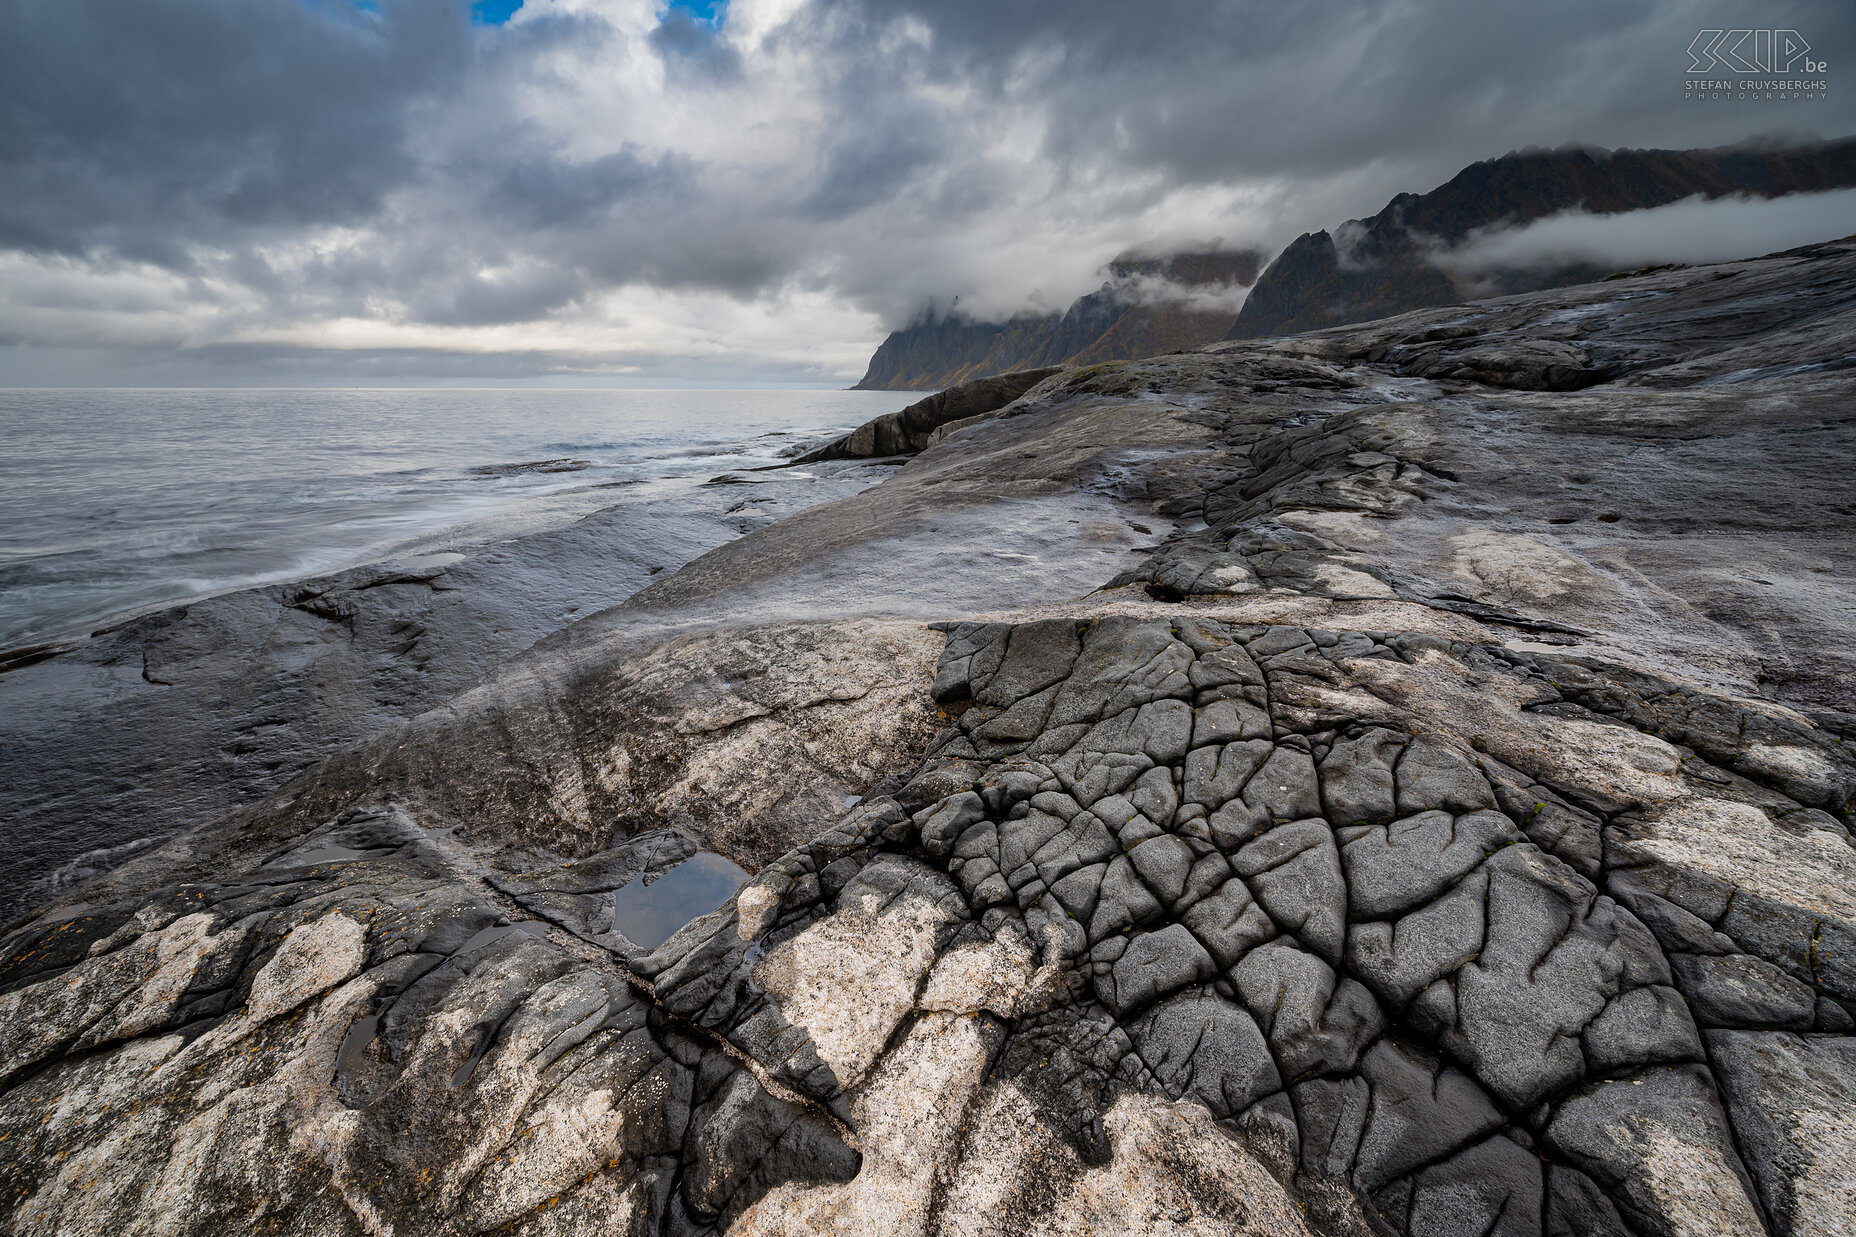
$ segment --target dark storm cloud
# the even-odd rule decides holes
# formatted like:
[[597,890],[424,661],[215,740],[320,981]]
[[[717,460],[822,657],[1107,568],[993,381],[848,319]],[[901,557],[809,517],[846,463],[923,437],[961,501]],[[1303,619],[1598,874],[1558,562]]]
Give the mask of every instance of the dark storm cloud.
[[[249,338],[336,320],[465,329],[550,322],[601,328],[601,297],[640,284],[664,291],[667,316],[688,296],[833,298],[893,325],[934,297],[1008,314],[1039,289],[1059,304],[1094,281],[1096,265],[1125,246],[1219,232],[1236,245],[1273,245],[1439,183],[1466,163],[1527,145],[1705,146],[1791,128],[1839,136],[1856,129],[1847,89],[1789,110],[1695,106],[1680,99],[1685,46],[1707,24],[1795,27],[1835,64],[1847,63],[1856,21],[1849,6],[1772,2],[1757,11],[1669,2],[1145,0],[815,0],[773,19],[760,0],[740,0],[716,22],[647,0],[529,0],[506,27],[473,26],[464,0],[0,0],[0,255],[58,255],[72,270],[41,265],[0,297],[0,337],[75,347],[108,346],[112,311],[150,339]],[[165,284],[135,264],[176,273]]]
[[[1003,106],[1031,92],[1050,117],[1050,153],[1078,163],[1106,156],[1129,166],[1156,167],[1187,180],[1343,171],[1377,159],[1439,162],[1452,168],[1532,142],[1603,141],[1719,142],[1723,118],[1682,102],[1679,89],[1688,39],[1706,24],[1796,27],[1841,53],[1856,26],[1849,5],[1763,3],[1751,14],[1737,6],[1568,0],[1548,4],[1495,0],[1313,0],[1292,4],[1236,0],[1036,0],[1004,5],[986,0],[855,0],[856,23],[818,22],[807,35],[834,28],[863,40],[898,20],[913,20],[935,31],[923,65],[934,77],[970,82]],[[1727,117],[1745,127],[1777,118]]]
[[558,157],[537,156],[518,150],[504,156],[502,167],[487,159],[481,170],[493,186],[486,195],[486,205],[499,218],[516,227],[535,229],[589,224],[614,207],[675,209],[692,186],[688,160],[667,153],[651,159],[630,144],[616,153],[580,162]]
[[677,7],[666,12],[663,22],[649,35],[649,43],[663,58],[673,77],[689,76],[728,80],[738,77],[743,69],[740,52],[723,38],[715,22],[702,20],[685,8]]
[[0,245],[77,254],[103,244],[129,256],[165,263],[184,263],[179,244],[224,226],[283,226],[366,219],[409,171],[406,143],[408,106],[454,85],[468,53],[466,30],[450,0],[406,0],[370,13],[336,1],[319,5],[278,0],[8,0],[0,6],[0,152]]
[[934,146],[902,127],[871,126],[835,143],[823,152],[822,171],[814,187],[796,205],[809,218],[824,221],[835,220],[891,199],[903,192],[922,169],[930,165],[938,152]]

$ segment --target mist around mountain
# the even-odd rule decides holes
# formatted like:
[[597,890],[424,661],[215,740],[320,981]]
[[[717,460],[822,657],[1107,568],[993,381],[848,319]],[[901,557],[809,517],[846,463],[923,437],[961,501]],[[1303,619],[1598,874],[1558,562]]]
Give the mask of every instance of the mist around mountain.
[[[1059,314],[1024,313],[998,324],[932,305],[879,346],[856,389],[937,390],[983,376],[1036,367],[1137,359],[1229,339],[1262,338],[1387,317],[1417,309],[1585,283],[1639,267],[1748,257],[1839,236],[1856,216],[1856,138],[1801,144],[1746,144],[1710,150],[1609,150],[1581,145],[1520,151],[1473,164],[1431,192],[1398,194],[1376,215],[1299,236],[1265,266],[1258,250],[1208,250],[1153,256],[1122,255],[1108,266],[1109,281]],[[1779,197],[1795,199],[1788,210],[1766,205]]]
[[[1260,338],[1382,318],[1420,308],[1583,283],[1614,273],[1631,258],[1606,246],[1594,232],[1586,242],[1542,251],[1498,243],[1534,222],[1562,216],[1574,222],[1724,199],[1817,194],[1856,186],[1856,139],[1787,147],[1737,146],[1711,150],[1607,150],[1577,146],[1519,152],[1474,164],[1429,194],[1399,194],[1377,214],[1296,238],[1269,266],[1250,293],[1227,338]],[[1825,224],[1830,230],[1811,236],[1764,240],[1751,228],[1736,229],[1745,237],[1741,258],[1847,232],[1848,227]]]
[[957,302],[943,310],[931,304],[906,328],[892,333],[875,352],[857,390],[939,390],[977,377],[1054,365],[1082,365],[1154,355],[1215,342],[1232,330],[1245,291],[1256,282],[1266,256],[1255,249],[1212,248],[1161,255],[1121,254],[1106,267],[1108,278],[1097,291],[1077,299],[1062,313],[1023,313],[1001,323],[980,322],[962,313]]

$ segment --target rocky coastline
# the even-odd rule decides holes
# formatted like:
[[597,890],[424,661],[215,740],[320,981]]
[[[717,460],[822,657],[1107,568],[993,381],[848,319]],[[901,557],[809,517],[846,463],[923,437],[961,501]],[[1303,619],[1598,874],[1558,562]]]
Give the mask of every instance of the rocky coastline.
[[889,469],[849,460],[815,468],[720,474],[677,502],[643,503],[626,487],[614,491],[610,505],[572,519],[485,520],[415,542],[393,558],[328,574],[148,609],[46,641],[0,664],[0,736],[11,797],[0,817],[17,839],[0,892],[0,922],[206,819],[256,802],[331,752],[439,705],[532,644],[585,614],[598,613],[725,540],[751,533],[806,505],[841,498],[881,479]]
[[[19,1234],[962,1233],[1828,1237],[1856,1229],[1856,751],[1855,239],[1742,262],[1675,270],[1046,375],[1009,401],[932,430],[880,480],[730,539],[523,649],[487,642],[470,677],[310,751],[241,800],[161,796],[177,833],[15,921],[0,948],[0,1227]],[[744,878],[731,895],[694,894],[661,942],[621,927],[634,900],[726,859]]]

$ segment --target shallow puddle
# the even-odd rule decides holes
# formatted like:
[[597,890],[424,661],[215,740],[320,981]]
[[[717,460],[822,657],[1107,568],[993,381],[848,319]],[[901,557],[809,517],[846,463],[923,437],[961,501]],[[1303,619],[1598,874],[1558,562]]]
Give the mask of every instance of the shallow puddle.
[[336,1065],[337,1072],[346,1072],[358,1065],[368,1045],[377,1033],[380,1021],[380,1016],[370,1014],[360,1018],[350,1027],[337,1054]]
[[643,949],[654,949],[690,921],[721,906],[750,875],[725,857],[709,852],[699,852],[647,885],[637,877],[614,893],[613,928]]

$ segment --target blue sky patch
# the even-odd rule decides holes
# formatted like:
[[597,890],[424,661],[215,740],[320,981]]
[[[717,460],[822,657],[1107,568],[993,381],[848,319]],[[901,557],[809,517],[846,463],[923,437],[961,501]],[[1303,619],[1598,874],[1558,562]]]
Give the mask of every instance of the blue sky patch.
[[677,0],[661,11],[660,18],[667,20],[679,13],[714,27],[719,27],[725,18],[728,0]]
[[507,23],[516,11],[522,7],[524,0],[474,0],[471,9],[473,23],[483,25],[502,25]]

